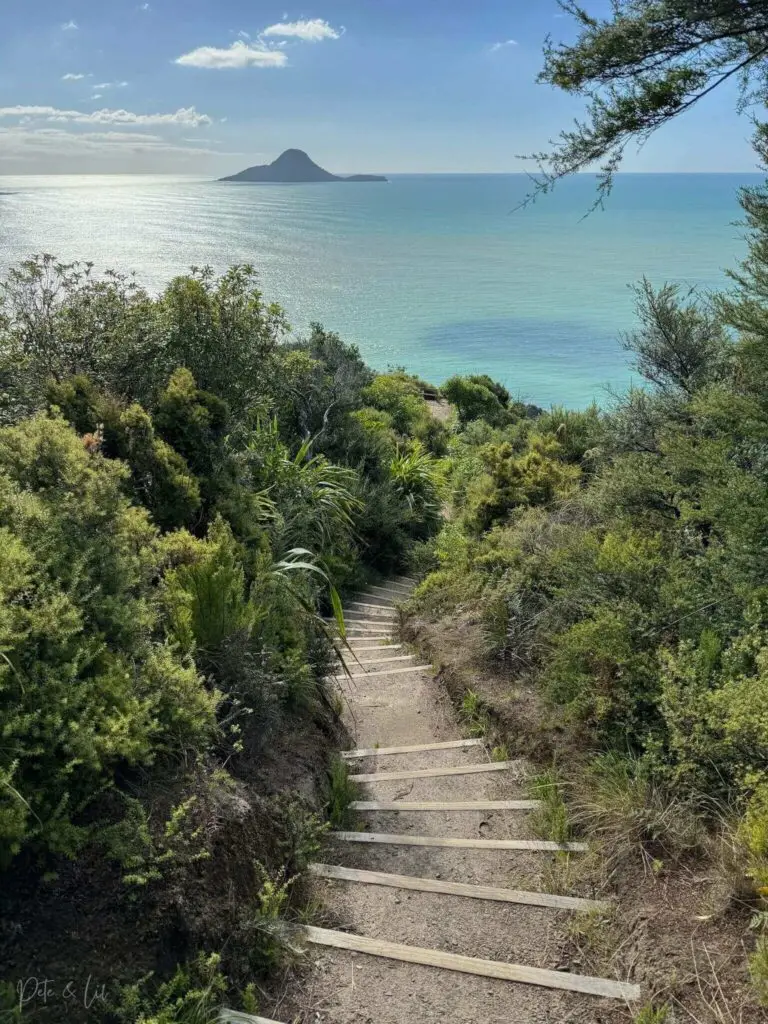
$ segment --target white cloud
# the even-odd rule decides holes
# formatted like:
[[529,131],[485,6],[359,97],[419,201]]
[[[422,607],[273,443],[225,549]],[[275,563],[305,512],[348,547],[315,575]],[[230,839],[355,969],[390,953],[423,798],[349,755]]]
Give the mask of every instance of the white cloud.
[[70,31],[77,30],[79,26],[74,20],[71,20],[62,24],[61,27],[62,31]]
[[182,125],[188,127],[197,127],[212,123],[211,118],[196,111],[195,107],[181,108],[172,113],[139,114],[122,109],[115,110],[103,109],[87,113],[74,110],[63,110],[48,106],[18,106],[0,107],[0,119],[14,118],[36,120],[45,120],[51,122],[69,122],[85,124],[152,125]]
[[91,75],[82,73],[68,73],[62,76],[62,81],[77,81],[82,80],[86,78],[91,77]]
[[268,67],[277,68],[285,66],[287,62],[287,55],[279,50],[266,47],[249,45],[238,39],[227,48],[219,48],[208,46],[200,47],[176,59],[175,63],[179,65],[212,69],[232,69],[250,67]]
[[327,39],[338,39],[344,31],[335,29],[324,19],[313,19],[290,22],[285,21],[267,27],[261,34],[265,37],[291,37],[310,42],[317,42]]
[[96,93],[91,97],[94,101],[95,100],[102,98],[102,94],[100,93]]
[[493,43],[490,47],[490,52],[495,52],[507,47],[513,46],[517,46],[518,42],[513,39],[507,39],[509,40]]
[[105,90],[113,88],[120,88],[127,87],[129,83],[126,81],[121,81],[119,82],[105,82],[93,85],[93,89],[98,90]]
[[143,11],[147,11],[151,10],[151,6],[149,2],[147,2],[140,4],[139,9],[139,10]]

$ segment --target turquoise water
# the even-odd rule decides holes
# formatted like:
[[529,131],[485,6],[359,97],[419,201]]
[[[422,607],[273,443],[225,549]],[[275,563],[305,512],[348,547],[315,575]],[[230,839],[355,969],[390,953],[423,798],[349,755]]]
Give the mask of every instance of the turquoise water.
[[91,259],[97,266],[135,271],[142,283],[154,290],[191,265],[209,264],[219,271],[234,261],[255,263],[267,296],[282,303],[299,334],[314,319],[357,344],[373,366],[401,365],[437,383],[455,372],[487,371],[521,397],[545,405],[558,401],[574,407],[605,398],[604,386],[623,387],[631,377],[619,336],[634,325],[631,283],[645,275],[656,283],[672,280],[706,289],[723,285],[725,272],[744,252],[736,189],[760,178],[749,175],[621,175],[606,210],[582,219],[594,196],[594,179],[584,176],[568,181],[531,207],[512,213],[529,184],[523,175],[393,176],[388,184],[259,186],[222,184],[188,177],[0,177],[0,273],[32,252],[48,251],[66,260]]

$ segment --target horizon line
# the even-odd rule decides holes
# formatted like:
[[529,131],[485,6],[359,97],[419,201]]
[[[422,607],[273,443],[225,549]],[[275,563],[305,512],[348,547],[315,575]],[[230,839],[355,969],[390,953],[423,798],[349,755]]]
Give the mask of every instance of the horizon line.
[[[0,177],[109,177],[113,176],[134,177],[175,177],[210,178],[207,172],[177,171],[60,171],[50,170],[48,171],[0,171]],[[379,171],[365,172],[399,177],[408,176],[482,176],[518,177],[536,178],[531,172],[521,171],[487,170],[483,171],[461,170],[431,171]],[[758,169],[722,170],[684,170],[624,171],[616,172],[614,177],[648,176],[713,176],[718,175],[727,176],[747,174],[765,178],[765,172]],[[579,171],[565,177],[599,177],[600,171]],[[321,184],[324,182],[256,182],[255,184]],[[352,174],[364,172],[343,171],[339,174]],[[217,182],[222,180],[211,176],[210,180]]]

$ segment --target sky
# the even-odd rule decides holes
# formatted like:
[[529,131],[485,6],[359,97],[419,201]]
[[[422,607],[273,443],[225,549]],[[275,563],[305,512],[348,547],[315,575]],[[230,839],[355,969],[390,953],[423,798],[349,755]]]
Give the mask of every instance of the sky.
[[[305,7],[253,0],[40,0],[22,4],[5,0],[0,39],[0,174],[99,173],[158,173],[225,174],[272,160],[289,146],[306,150],[318,163],[337,173],[511,172],[535,169],[520,155],[540,150],[583,111],[582,101],[536,83],[544,37],[571,40],[575,29],[554,0],[322,0]],[[624,171],[754,171],[748,119],[736,115],[734,90],[725,87],[651,140],[640,152],[628,152]],[[608,0],[582,0],[590,13],[605,13]]]

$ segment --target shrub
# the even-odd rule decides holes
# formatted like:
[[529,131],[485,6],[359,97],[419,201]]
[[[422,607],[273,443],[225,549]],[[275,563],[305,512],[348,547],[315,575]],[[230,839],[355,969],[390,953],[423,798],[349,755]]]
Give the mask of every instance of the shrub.
[[363,401],[388,415],[395,430],[400,434],[405,436],[413,433],[413,426],[421,421],[428,413],[417,383],[404,373],[380,374],[363,390]]
[[116,1005],[110,1008],[120,1024],[212,1024],[216,1019],[227,988],[227,981],[221,970],[221,955],[214,953],[208,954],[200,953],[193,961],[184,965],[179,965],[171,979],[158,985],[153,985],[151,974],[134,984],[122,988]]
[[[308,805],[306,799],[293,792],[278,793],[272,800],[270,806],[270,817],[276,832],[276,845],[278,854],[288,878],[304,872],[320,850],[322,839],[329,827]],[[342,806],[339,786],[336,791],[338,808]],[[335,777],[337,761],[332,763],[331,780]]]
[[4,661],[0,668],[0,696],[4,741],[0,762],[4,783],[1,796],[5,861],[26,841],[36,840],[55,850],[72,853],[87,833],[73,820],[113,779],[117,764],[149,765],[163,752],[206,743],[213,730],[219,694],[205,690],[195,670],[162,642],[152,592],[159,570],[156,534],[145,513],[129,506],[122,489],[125,467],[88,450],[63,420],[39,417],[0,432],[0,530],[5,538],[0,559],[0,590],[5,597],[0,624]]
[[565,498],[574,492],[580,477],[579,468],[565,464],[558,460],[559,446],[552,437],[534,438],[530,449],[520,456],[509,442],[485,445],[480,453],[485,469],[468,491],[468,507],[467,521],[476,532],[484,532],[495,524],[505,520],[514,508],[549,504],[555,500]]
[[232,267],[217,280],[210,268],[193,269],[191,275],[174,279],[167,287],[157,303],[157,314],[162,330],[164,355],[169,372],[180,367],[186,368],[202,390],[211,393],[227,403],[236,414],[244,412],[258,394],[260,381],[264,387],[268,358],[288,328],[283,312],[277,305],[265,303],[257,287],[255,269],[247,264]]
[[136,798],[124,797],[127,812],[120,821],[100,831],[99,840],[104,846],[108,856],[117,860],[123,870],[123,881],[126,885],[142,887],[161,880],[169,873],[179,874],[193,864],[210,856],[210,852],[205,846],[201,827],[195,825],[192,813],[197,798],[192,796],[173,807],[167,820],[157,835],[153,834],[146,810]]
[[610,742],[637,742],[643,740],[654,726],[657,676],[653,653],[642,649],[640,638],[643,622],[641,610],[628,604],[622,608],[605,605],[596,608],[593,613],[554,638],[552,655],[546,667],[544,679],[548,694],[553,701],[564,706],[571,721],[588,726],[600,739]]
[[503,425],[510,417],[507,409],[509,402],[509,395],[507,391],[487,377],[475,376],[468,377],[452,376],[442,386],[442,391],[446,399],[456,407],[461,424],[480,419],[490,424],[497,426]]
[[105,445],[109,454],[124,461],[130,468],[133,493],[138,502],[146,506],[156,524],[165,530],[192,525],[201,503],[200,488],[185,459],[169,445],[155,435],[155,429],[149,415],[136,403],[124,411],[105,429]]
[[261,878],[261,886],[257,894],[255,907],[245,917],[243,940],[250,943],[246,953],[250,969],[261,977],[267,976],[281,966],[298,958],[300,954],[294,942],[291,930],[284,919],[290,892],[294,879],[286,878],[284,870],[272,877],[263,866],[257,863],[254,867]]
[[219,518],[210,527],[206,543],[199,546],[199,555],[194,562],[182,565],[168,573],[166,577],[169,611],[175,638],[184,650],[190,653],[197,649],[207,665],[213,665],[225,641],[243,629],[247,636],[255,626],[259,613],[256,607],[247,599],[245,573],[231,529],[223,519]]
[[768,901],[768,783],[762,783],[751,796],[747,805],[745,815],[738,828],[737,837],[746,854],[747,870],[754,884],[755,890]]

